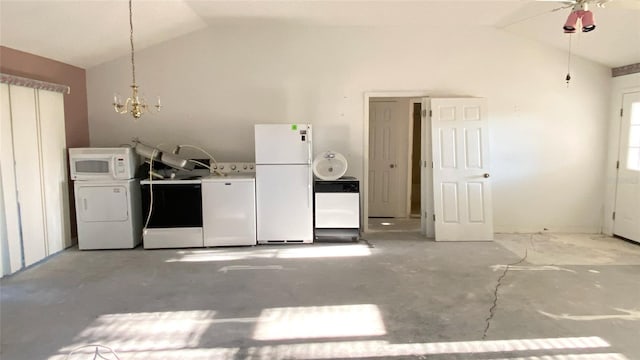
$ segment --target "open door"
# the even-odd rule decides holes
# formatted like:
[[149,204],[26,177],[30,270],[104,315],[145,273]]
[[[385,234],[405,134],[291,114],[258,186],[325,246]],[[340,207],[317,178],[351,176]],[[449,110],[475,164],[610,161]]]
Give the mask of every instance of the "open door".
[[613,233],[633,241],[640,242],[640,92],[623,94],[623,107],[621,123],[619,156]]
[[435,240],[440,241],[493,241],[493,224],[488,149],[488,127],[486,99],[476,98],[442,98],[440,99],[431,99],[431,115],[435,228]]
[[408,217],[407,208],[407,184],[408,160],[407,155],[409,109],[410,103],[408,98],[380,98],[371,100],[369,104],[369,174],[368,217],[379,217],[402,218]]

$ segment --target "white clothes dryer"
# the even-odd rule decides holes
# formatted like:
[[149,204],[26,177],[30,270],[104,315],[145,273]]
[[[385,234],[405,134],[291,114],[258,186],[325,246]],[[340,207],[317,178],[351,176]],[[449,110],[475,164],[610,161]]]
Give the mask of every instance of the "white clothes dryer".
[[127,180],[81,181],[75,181],[74,186],[78,236],[78,246],[80,250],[109,249],[128,249],[136,247],[141,242],[142,228],[142,219],[140,185],[138,178]]

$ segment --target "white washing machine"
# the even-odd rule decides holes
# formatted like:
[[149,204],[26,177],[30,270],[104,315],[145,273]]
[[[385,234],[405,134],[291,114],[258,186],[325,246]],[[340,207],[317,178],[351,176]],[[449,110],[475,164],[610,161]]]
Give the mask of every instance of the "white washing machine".
[[142,226],[142,219],[140,185],[139,180],[135,179],[128,180],[80,181],[74,182],[78,237],[78,245],[80,250],[108,249],[127,249],[136,247],[141,242]]
[[238,174],[229,174],[223,177],[213,176],[202,179],[202,208],[204,243],[204,247],[215,246],[231,246],[256,245],[257,239],[255,173],[240,173]]

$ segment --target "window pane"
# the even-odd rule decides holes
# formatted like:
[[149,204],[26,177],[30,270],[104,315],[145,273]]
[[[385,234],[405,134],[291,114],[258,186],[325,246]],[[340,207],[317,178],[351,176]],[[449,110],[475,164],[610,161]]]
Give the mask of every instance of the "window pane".
[[640,125],[640,102],[635,102],[631,104],[630,124],[634,125]]
[[627,164],[627,168],[631,170],[639,170],[640,172],[640,148],[629,148],[628,155]]
[[629,147],[640,147],[640,125],[631,125],[630,128],[629,143]]

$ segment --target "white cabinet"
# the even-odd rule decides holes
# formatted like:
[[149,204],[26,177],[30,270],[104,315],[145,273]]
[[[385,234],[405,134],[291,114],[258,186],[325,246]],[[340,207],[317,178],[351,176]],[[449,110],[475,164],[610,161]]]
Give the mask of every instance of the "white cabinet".
[[0,157],[2,200],[0,204],[3,238],[0,244],[4,259],[8,262],[8,266],[3,264],[2,274],[11,273],[30,265],[70,245],[69,207],[65,139],[63,94],[55,92],[2,83],[0,89],[2,103],[0,147],[1,153]]
[[229,246],[256,245],[256,219],[255,196],[255,178],[251,175],[232,175],[225,177],[213,177],[202,180],[202,198],[204,246]]

